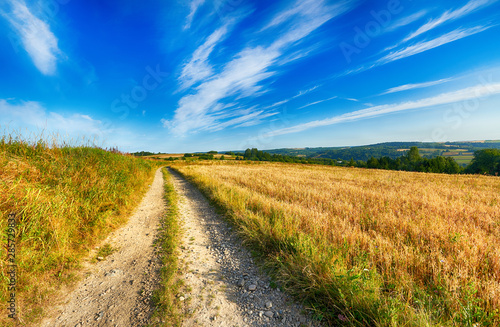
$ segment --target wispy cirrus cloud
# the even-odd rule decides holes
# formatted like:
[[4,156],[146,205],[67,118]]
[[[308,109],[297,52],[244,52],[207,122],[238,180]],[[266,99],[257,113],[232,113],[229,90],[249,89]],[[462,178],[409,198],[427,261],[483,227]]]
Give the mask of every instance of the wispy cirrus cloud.
[[298,108],[296,109],[301,109],[312,106],[328,101],[338,98],[338,96],[332,96],[334,97],[329,97],[329,98],[316,101],[305,105]]
[[411,84],[407,84],[395,87],[389,89],[380,94],[381,95],[389,94],[399,92],[415,89],[424,88],[441,84],[448,82],[454,79],[450,78],[445,78],[447,79],[442,79],[428,82]]
[[480,98],[496,94],[500,94],[500,83],[492,83],[488,84],[482,84],[472,87],[462,89],[452,92],[444,93],[437,96],[401,103],[380,105],[361,110],[355,111],[341,115],[321,120],[318,120],[281,129],[268,133],[267,137],[290,134],[304,131],[309,129],[359,120],[372,118],[393,113],[428,108],[436,106],[474,99]]
[[179,78],[181,84],[181,88],[187,88],[200,81],[212,75],[213,71],[208,61],[208,59],[214,48],[225,37],[228,32],[228,27],[226,25],[221,27],[212,33],[201,46],[197,48],[188,62],[183,66],[181,74]]
[[321,85],[317,85],[308,89],[299,91],[296,95],[291,98],[294,99],[305,95],[318,89]]
[[189,5],[190,7],[190,11],[187,17],[186,18],[186,22],[184,26],[184,29],[188,29],[190,28],[195,15],[198,9],[204,4],[205,0],[191,0],[191,1]]
[[396,21],[385,30],[389,31],[393,31],[405,26],[409,25],[417,21],[423,17],[427,14],[427,10],[422,10],[413,14],[402,18]]
[[418,54],[441,46],[461,39],[484,31],[492,27],[491,25],[486,25],[482,26],[478,26],[469,28],[462,29],[464,28],[457,29],[445,34],[430,40],[420,42],[410,46],[392,52],[386,55],[377,61],[376,62],[377,65],[385,64],[394,61],[398,60]]
[[6,0],[10,6],[10,11],[1,11],[2,16],[8,21],[20,39],[25,51],[28,53],[37,69],[45,75],[53,75],[56,71],[56,64],[62,53],[58,46],[58,40],[51,30],[48,24],[33,14],[27,6],[24,0]]
[[471,0],[465,5],[457,9],[447,11],[437,18],[433,19],[429,21],[414,32],[407,36],[402,42],[406,42],[414,38],[435,28],[444,24],[466,16],[472,13],[478,9],[486,7],[492,4],[498,0]]
[[274,116],[278,114],[278,112],[266,112],[263,110],[255,110],[255,108],[251,108],[249,109],[239,110],[232,115],[236,117],[227,120],[222,122],[218,122],[214,124],[207,129],[210,131],[217,131],[222,130],[229,127],[235,128],[242,127],[247,127],[256,125],[262,123],[264,119],[270,117]]
[[[256,95],[264,89],[263,81],[278,74],[277,68],[282,64],[279,60],[295,45],[307,37],[327,21],[348,11],[353,5],[353,1],[346,1],[332,6],[321,0],[297,0],[296,2],[273,17],[264,29],[273,29],[274,38],[270,43],[268,38],[259,40],[259,32],[257,32],[251,46],[246,47],[234,55],[229,55],[229,60],[222,64],[219,72],[211,74],[203,73],[206,78],[188,94],[180,99],[173,120],[162,120],[164,127],[168,128],[175,134],[181,136],[193,131],[211,130],[218,126],[243,126],[237,116],[228,120],[223,114],[228,109],[223,103],[232,97],[240,100],[247,97]],[[257,111],[240,116],[251,117],[254,122],[274,114],[275,112]],[[210,46],[206,46],[200,53],[201,62],[206,62],[206,53],[211,51]],[[262,45],[255,45],[260,41]],[[181,85],[184,80],[180,79]]]
[[267,109],[277,107],[287,103],[294,99],[298,98],[312,92],[320,87],[320,85],[317,85],[313,87],[305,90],[301,90],[295,95],[287,99],[286,99],[276,102],[269,106],[265,107]]

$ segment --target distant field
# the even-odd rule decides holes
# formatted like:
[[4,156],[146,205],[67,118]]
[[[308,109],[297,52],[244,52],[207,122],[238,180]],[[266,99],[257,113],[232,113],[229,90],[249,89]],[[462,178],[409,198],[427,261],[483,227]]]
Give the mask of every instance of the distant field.
[[[145,158],[154,158],[167,159],[171,157],[174,158],[180,158],[184,157],[184,154],[180,153],[182,154],[159,154],[155,155],[145,156]],[[220,159],[221,156],[224,156],[224,158],[230,160],[235,158],[234,156],[221,154],[214,154],[214,158],[219,159]]]
[[175,158],[179,158],[184,156],[184,154],[180,153],[182,154],[158,154],[147,156],[144,157],[149,158],[159,158],[163,159],[171,157]]
[[443,152],[442,156],[447,157],[452,157],[458,164],[463,165],[467,165],[471,162],[474,157],[474,153],[473,152],[469,152],[466,150],[459,149],[455,150],[451,150],[444,152]]
[[500,286],[499,282],[500,260],[500,185],[498,177],[430,174],[317,166],[280,164],[249,164],[229,162],[180,165],[173,166],[201,187],[214,201],[227,210],[230,217],[250,243],[265,255],[267,264],[280,284],[293,294],[309,303],[319,317],[333,324],[344,324],[362,326],[500,326]]
[[459,165],[463,165],[463,164],[467,165],[471,162],[474,157],[473,155],[467,155],[469,156],[463,155],[461,156],[452,156]]

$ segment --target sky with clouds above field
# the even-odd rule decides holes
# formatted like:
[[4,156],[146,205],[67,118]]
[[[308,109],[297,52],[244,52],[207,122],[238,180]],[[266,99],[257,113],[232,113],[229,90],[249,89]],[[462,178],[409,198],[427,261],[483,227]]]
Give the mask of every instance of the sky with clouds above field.
[[207,0],[162,1],[158,0],[3,0],[0,5],[0,130],[13,135],[57,135],[68,140],[90,140],[103,147],[117,147],[123,151],[181,152],[235,150],[256,147],[260,149],[360,145],[390,141],[448,141],[500,139],[500,0],[420,0],[369,1],[365,0],[305,0],[293,1]]

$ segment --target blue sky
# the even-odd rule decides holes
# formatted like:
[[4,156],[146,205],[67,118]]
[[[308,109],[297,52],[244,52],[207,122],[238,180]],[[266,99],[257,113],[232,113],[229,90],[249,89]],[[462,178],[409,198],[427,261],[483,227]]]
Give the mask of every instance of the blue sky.
[[104,147],[118,146],[122,151],[185,152],[258,148],[305,147],[359,145],[390,141],[447,141],[500,139],[500,0],[439,1],[415,0],[365,1],[361,0],[307,0],[291,1],[209,0],[166,1],[162,0],[3,0],[0,5],[0,128],[6,133],[30,136],[56,134],[68,140],[88,139]]

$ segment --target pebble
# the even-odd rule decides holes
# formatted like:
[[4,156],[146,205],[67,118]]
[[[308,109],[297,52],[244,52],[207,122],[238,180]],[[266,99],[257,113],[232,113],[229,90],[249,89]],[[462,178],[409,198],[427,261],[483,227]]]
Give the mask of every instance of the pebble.
[[267,301],[265,305],[266,307],[267,308],[271,308],[272,307],[272,303],[273,302],[269,301],[268,302]]
[[257,285],[253,284],[252,284],[248,286],[248,290],[251,291],[255,291],[257,287]]
[[263,314],[266,314],[264,315],[270,318],[272,318],[274,314],[273,313],[272,311],[267,311]]
[[121,273],[121,270],[117,269],[114,269],[110,270],[107,274],[106,272],[105,276],[110,277],[112,277]]
[[102,311],[97,314],[96,315],[95,319],[96,321],[99,320],[103,317],[104,313]]

